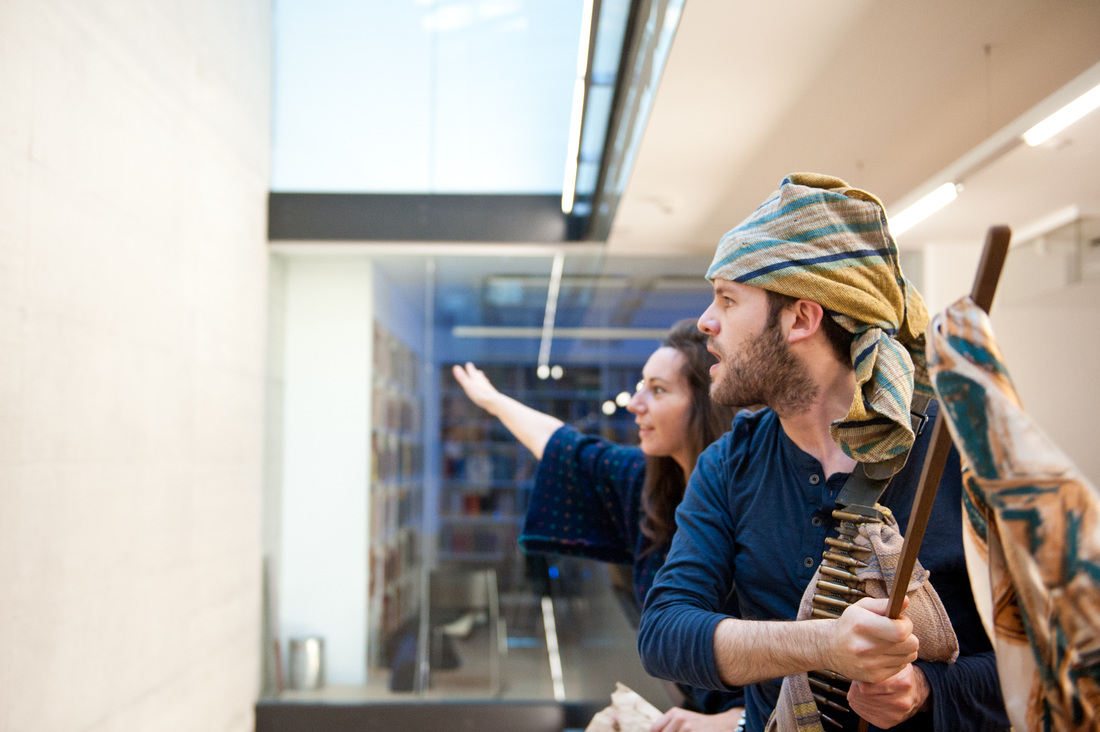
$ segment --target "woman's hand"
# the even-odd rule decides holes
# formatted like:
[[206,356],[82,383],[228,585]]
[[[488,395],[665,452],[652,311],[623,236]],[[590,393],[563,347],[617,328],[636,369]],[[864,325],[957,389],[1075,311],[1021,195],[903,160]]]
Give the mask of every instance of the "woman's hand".
[[465,366],[455,365],[452,370],[455,378],[466,394],[474,403],[491,414],[495,414],[493,407],[499,401],[500,393],[492,384],[483,372],[468,361]]
[[455,378],[472,402],[499,420],[536,458],[541,459],[546,445],[553,433],[563,425],[562,421],[554,417],[531,408],[500,392],[494,387],[485,374],[468,361],[465,366],[455,365],[452,370]]

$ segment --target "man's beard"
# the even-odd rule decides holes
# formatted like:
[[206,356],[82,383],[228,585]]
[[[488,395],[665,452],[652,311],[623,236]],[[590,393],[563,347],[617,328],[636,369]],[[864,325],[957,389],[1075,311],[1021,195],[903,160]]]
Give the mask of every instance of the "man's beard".
[[[724,406],[744,407],[751,405],[766,405],[781,416],[792,416],[806,412],[817,395],[817,388],[804,366],[791,352],[778,321],[769,320],[759,335],[747,343],[737,358],[722,357],[722,370],[718,379],[711,383],[710,395],[713,401]],[[712,340],[711,348],[717,352],[717,345]]]

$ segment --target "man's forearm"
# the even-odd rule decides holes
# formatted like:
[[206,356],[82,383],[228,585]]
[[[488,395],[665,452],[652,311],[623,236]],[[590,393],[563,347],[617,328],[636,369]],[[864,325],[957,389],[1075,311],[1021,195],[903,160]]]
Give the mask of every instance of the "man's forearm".
[[884,617],[888,600],[864,598],[848,608],[836,620],[752,621],[725,618],[716,626],[713,639],[716,669],[724,684],[741,685],[817,669],[831,669],[853,680],[877,683],[889,678],[917,659],[918,641],[912,633],[912,622],[906,617],[894,620]]
[[820,668],[826,668],[828,627],[830,620],[782,621],[747,621],[727,617],[717,624],[714,633],[715,665],[721,680],[730,686],[740,686]]

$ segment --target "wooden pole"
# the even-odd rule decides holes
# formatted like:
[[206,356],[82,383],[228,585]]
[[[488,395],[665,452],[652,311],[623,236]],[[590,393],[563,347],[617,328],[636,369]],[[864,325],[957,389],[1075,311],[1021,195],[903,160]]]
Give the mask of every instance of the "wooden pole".
[[[915,496],[895,578],[895,586],[891,588],[888,616],[895,619],[899,617],[908,585],[926,529],[945,464],[952,442],[942,411],[935,423],[917,491]],[[994,226],[989,229],[970,296],[973,301],[987,313],[990,309],[999,279],[1007,254],[1011,234],[1008,226]]]
[[[887,616],[893,619],[900,617],[908,586],[931,513],[939,484],[952,443],[945,417],[941,412],[935,423],[917,491],[913,503],[893,586],[890,590]],[[980,308],[989,312],[1008,251],[1011,234],[1010,227],[999,225],[989,228],[970,297]],[[866,732],[869,723],[861,719],[859,727],[860,732]]]

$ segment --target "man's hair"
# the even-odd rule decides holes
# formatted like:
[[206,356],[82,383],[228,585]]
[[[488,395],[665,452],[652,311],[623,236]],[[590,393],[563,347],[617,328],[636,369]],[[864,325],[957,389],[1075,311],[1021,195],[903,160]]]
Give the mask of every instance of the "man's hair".
[[[822,321],[822,330],[838,361],[844,364],[852,365],[851,349],[853,335],[840,325],[825,311]],[[771,328],[777,325],[781,311],[787,307],[797,302],[797,298],[765,289],[768,303],[768,317],[767,326]]]

